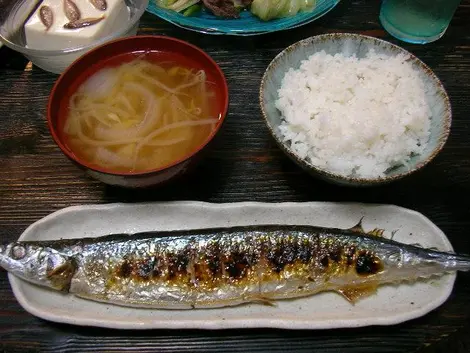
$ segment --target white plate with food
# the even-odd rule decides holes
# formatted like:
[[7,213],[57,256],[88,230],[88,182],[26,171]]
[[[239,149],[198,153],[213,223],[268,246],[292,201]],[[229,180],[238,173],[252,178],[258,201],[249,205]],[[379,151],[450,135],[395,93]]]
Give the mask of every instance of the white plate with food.
[[[456,276],[449,274],[428,280],[405,284],[380,286],[377,292],[352,304],[336,292],[325,292],[300,298],[274,301],[269,305],[254,303],[208,309],[154,309],[123,306],[88,300],[28,283],[9,273],[9,279],[15,296],[21,305],[31,314],[51,321],[79,325],[126,329],[216,329],[264,327],[290,329],[322,329],[397,324],[426,314],[443,304],[451,293]],[[377,228],[384,229],[383,238],[389,238],[393,232],[395,241],[408,244],[418,243],[423,247],[452,252],[452,246],[441,230],[420,213],[392,205],[312,202],[304,203],[265,203],[249,202],[218,204],[190,201],[140,204],[110,204],[69,207],[54,213],[34,223],[20,236],[19,241],[53,240],[79,238],[92,238],[109,234],[154,231],[164,231],[271,224],[284,225],[309,225],[347,229],[353,226],[363,217],[362,226],[367,231]]]
[[173,1],[163,0],[149,1],[147,11],[177,26],[190,30],[206,34],[219,35],[251,36],[290,29],[305,25],[323,16],[333,9],[341,0],[283,0],[281,5],[279,1],[263,0],[243,0],[244,5],[239,1],[217,1],[205,0],[201,1],[193,0]]

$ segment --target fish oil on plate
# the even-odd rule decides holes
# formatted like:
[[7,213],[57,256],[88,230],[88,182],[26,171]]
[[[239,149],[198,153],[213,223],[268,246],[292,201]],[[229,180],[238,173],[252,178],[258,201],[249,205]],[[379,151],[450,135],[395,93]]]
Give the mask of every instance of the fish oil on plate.
[[[213,309],[170,310],[135,308],[95,302],[39,287],[9,274],[10,283],[17,300],[30,313],[47,320],[71,324],[126,329],[186,328],[201,329],[245,328],[265,327],[289,329],[317,329],[355,327],[374,325],[392,325],[425,315],[445,302],[452,291],[456,276],[452,273],[429,281],[420,281],[409,284],[379,287],[377,293],[352,304],[336,293],[328,292],[297,299],[276,301],[270,307],[259,303]],[[124,233],[130,234],[149,231],[162,231],[271,224],[294,225],[314,225],[324,227],[349,228],[362,219],[365,231],[380,228],[385,230],[384,236],[389,238],[394,231],[394,240],[409,244],[419,243],[422,247],[452,252],[452,246],[444,234],[428,219],[417,212],[391,205],[310,202],[306,203],[263,203],[249,202],[220,204],[189,201],[160,203],[87,205],[66,208],[43,218],[26,229],[19,240],[26,241],[95,237],[109,234]]]
[[323,16],[333,9],[341,0],[317,0],[312,11],[305,12],[300,12],[293,16],[263,21],[249,11],[248,10],[242,11],[239,18],[232,19],[228,19],[217,17],[208,11],[203,10],[189,16],[170,10],[165,9],[158,6],[155,0],[150,0],[147,11],[177,26],[194,31],[207,34],[244,36],[257,35],[284,30],[295,28],[309,23]]

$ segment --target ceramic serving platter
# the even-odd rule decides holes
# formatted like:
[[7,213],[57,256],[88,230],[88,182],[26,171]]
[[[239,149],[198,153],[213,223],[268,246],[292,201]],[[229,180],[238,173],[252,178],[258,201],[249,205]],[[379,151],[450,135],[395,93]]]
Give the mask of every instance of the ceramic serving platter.
[[186,29],[208,34],[229,35],[243,36],[256,35],[289,29],[301,26],[311,22],[323,16],[335,7],[341,0],[318,0],[313,11],[300,13],[295,16],[267,21],[263,21],[253,15],[248,11],[243,11],[239,19],[224,19],[213,15],[207,11],[202,11],[196,15],[190,16],[185,16],[179,13],[158,7],[155,2],[151,0],[147,8],[147,11],[173,24]]
[[[9,275],[10,282],[15,296],[21,305],[32,314],[47,320],[71,324],[126,329],[211,329],[264,327],[290,329],[319,329],[353,327],[372,325],[392,325],[424,315],[442,304],[451,293],[456,275],[449,275],[426,282],[380,287],[377,294],[352,305],[338,294],[328,292],[301,299],[278,301],[274,307],[257,304],[226,308],[203,310],[156,310],[129,308],[93,302],[41,288]],[[444,251],[452,251],[452,247],[444,233],[422,214],[392,205],[321,203],[256,203],[252,202],[221,204],[212,204],[192,201],[142,204],[112,204],[70,207],[49,215],[28,227],[19,240],[39,240],[67,238],[94,237],[112,233],[133,233],[142,231],[186,229],[256,224],[306,224],[330,227],[350,228],[363,216],[364,229],[369,230],[376,227],[386,229],[385,236],[396,230],[394,239],[406,243],[418,243],[426,247],[434,247]]]

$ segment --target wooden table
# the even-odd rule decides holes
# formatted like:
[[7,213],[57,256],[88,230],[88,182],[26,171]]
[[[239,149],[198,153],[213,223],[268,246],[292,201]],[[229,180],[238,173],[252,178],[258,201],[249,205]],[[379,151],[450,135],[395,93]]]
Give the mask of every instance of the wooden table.
[[[151,191],[121,190],[90,179],[68,161],[52,141],[45,123],[45,112],[48,95],[57,76],[31,66],[26,59],[4,47],[0,51],[0,240],[15,240],[28,225],[52,212],[71,205],[117,202],[131,202],[165,200],[199,200],[211,202],[262,201],[270,202],[293,201],[353,201],[395,204],[422,212],[445,232],[457,251],[470,252],[470,93],[470,0],[463,0],[446,35],[439,41],[424,46],[401,43],[384,32],[378,21],[379,1],[367,0],[344,0],[332,11],[318,21],[294,30],[256,37],[215,37],[186,31],[164,22],[149,14],[144,14],[139,34],[164,34],[186,40],[204,49],[220,64],[228,80],[230,91],[230,112],[225,126],[208,156],[194,173],[191,183],[186,182]],[[258,92],[261,75],[274,56],[287,46],[303,38],[329,32],[354,32],[380,37],[400,45],[415,54],[433,69],[447,88],[453,107],[453,121],[451,134],[445,149],[430,165],[416,175],[390,185],[371,189],[340,188],[314,179],[294,165],[275,145],[262,121],[258,104]],[[459,274],[452,294],[446,303],[426,316],[396,326],[320,331],[297,331],[262,329],[216,331],[123,331],[62,325],[44,321],[25,312],[12,295],[6,272],[2,270],[0,274],[0,350],[4,352],[81,352],[116,351],[120,348],[136,352],[232,351],[271,352],[426,352],[434,351],[470,352],[470,278],[468,274]]]

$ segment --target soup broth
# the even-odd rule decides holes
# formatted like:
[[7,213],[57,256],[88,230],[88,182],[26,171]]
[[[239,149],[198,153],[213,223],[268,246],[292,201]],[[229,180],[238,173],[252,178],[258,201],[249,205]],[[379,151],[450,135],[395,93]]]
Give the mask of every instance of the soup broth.
[[197,70],[172,63],[158,63],[138,58],[121,65],[100,70],[84,82],[70,99],[67,119],[64,126],[64,132],[69,146],[77,156],[97,166],[117,172],[141,172],[161,168],[185,157],[206,141],[213,131],[220,117],[210,107],[215,94],[212,83],[208,81],[204,70]]

